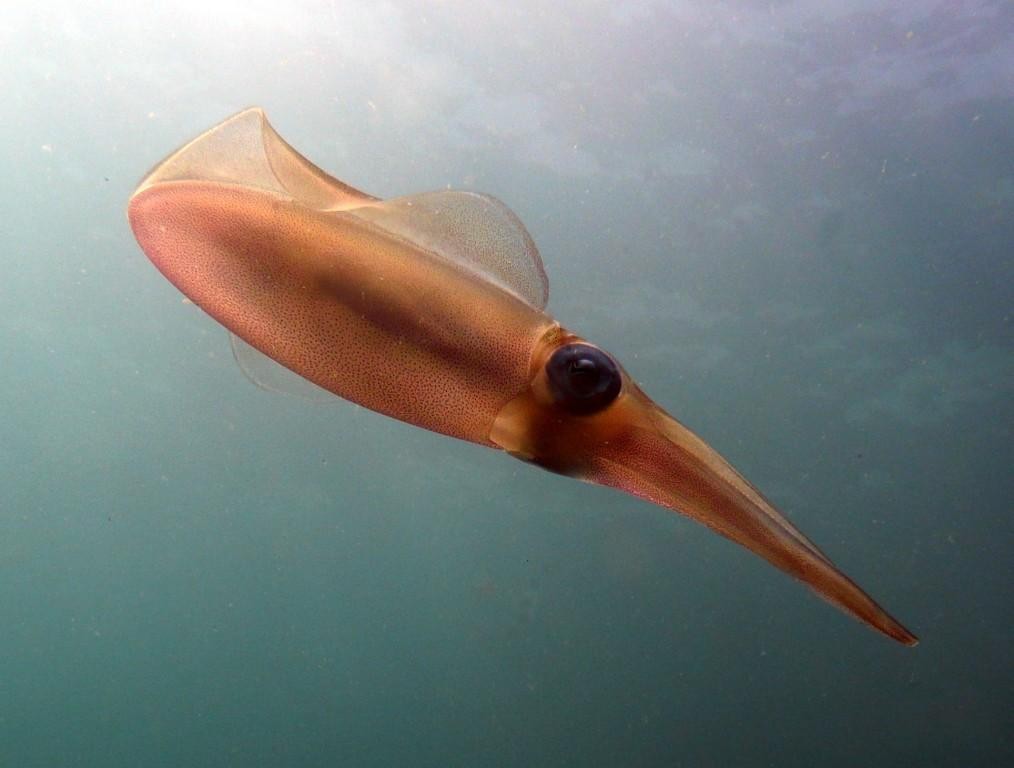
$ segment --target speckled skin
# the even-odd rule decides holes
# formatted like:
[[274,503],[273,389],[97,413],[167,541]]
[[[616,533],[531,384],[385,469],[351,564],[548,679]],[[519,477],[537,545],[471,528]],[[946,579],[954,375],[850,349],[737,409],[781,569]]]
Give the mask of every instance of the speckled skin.
[[504,404],[528,385],[530,352],[554,320],[525,302],[351,216],[318,210],[256,190],[218,183],[175,181],[147,187],[130,201],[129,216],[137,238],[160,271],[197,305],[245,341],[323,388],[366,407],[434,431],[486,445],[494,419]]
[[821,597],[898,641],[913,646],[918,640],[874,602],[707,444],[653,403],[621,368],[623,385],[618,398],[596,414],[574,415],[554,402],[546,381],[545,363],[559,346],[580,340],[543,311],[548,287],[538,253],[520,222],[498,200],[467,194],[405,198],[390,206],[327,175],[288,146],[269,125],[261,111],[253,108],[226,120],[163,161],[143,181],[129,202],[128,215],[138,242],[159,270],[196,304],[253,347],[330,392],[371,409],[436,432],[498,448],[549,470],[627,492],[696,519],[811,586]]

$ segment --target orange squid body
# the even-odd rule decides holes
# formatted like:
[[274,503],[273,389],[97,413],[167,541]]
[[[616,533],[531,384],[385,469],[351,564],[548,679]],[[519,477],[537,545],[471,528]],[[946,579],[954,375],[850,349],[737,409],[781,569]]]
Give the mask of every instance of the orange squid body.
[[268,199],[259,191],[200,182],[174,182],[149,188],[130,207],[137,237],[157,267],[188,297],[246,342],[321,387],[374,410],[444,434],[486,444],[494,420],[508,395],[522,390],[529,378],[527,358],[552,319],[492,284],[471,279],[441,259],[425,256],[402,239],[381,234],[360,218],[301,208],[297,202]]
[[545,310],[549,287],[538,251],[519,219],[499,201],[485,195],[448,190],[379,201],[327,175],[284,142],[258,109],[248,109],[212,128],[156,166],[131,197],[127,213],[136,238],[153,263],[176,287],[232,333],[238,361],[255,381],[277,364],[334,395],[423,428],[505,451],[552,471],[622,490],[696,519],[802,581],[831,603],[902,643],[914,645],[917,639],[867,596],[707,444],[652,402],[611,356],[560,326]]

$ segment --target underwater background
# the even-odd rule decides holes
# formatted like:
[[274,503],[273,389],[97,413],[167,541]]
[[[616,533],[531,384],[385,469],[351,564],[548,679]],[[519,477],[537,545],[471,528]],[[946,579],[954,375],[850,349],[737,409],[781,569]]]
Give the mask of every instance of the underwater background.
[[[1014,5],[998,0],[711,2],[178,2],[159,5],[56,1],[0,7],[0,265],[0,766],[1001,766],[1014,764],[1014,521],[1011,517],[1014,407]],[[653,398],[715,446],[848,573],[922,639],[912,650],[871,632],[747,552],[684,518],[620,494],[545,473],[497,453],[416,429],[343,402],[322,405],[258,390],[234,365],[225,331],[189,303],[152,267],[130,234],[124,206],[137,181],[163,156],[232,113],[256,103],[293,147],[350,184],[384,198],[450,186],[494,194],[516,210],[539,246],[551,281],[550,311],[564,324],[613,352]]]

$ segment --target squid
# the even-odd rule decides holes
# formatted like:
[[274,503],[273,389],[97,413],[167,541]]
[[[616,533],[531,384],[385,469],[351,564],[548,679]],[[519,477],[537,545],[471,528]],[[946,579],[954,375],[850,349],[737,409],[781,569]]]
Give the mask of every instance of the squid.
[[279,365],[323,391],[424,429],[502,451],[549,471],[622,491],[692,518],[751,551],[807,585],[828,602],[898,642],[914,646],[918,639],[867,595],[707,443],[653,402],[612,355],[559,324],[546,310],[549,283],[536,245],[518,217],[498,199],[469,191],[445,190],[379,200],[325,173],[285,142],[257,107],[233,115],[174,152],[146,175],[128,201],[128,218],[137,242],[157,269],[187,297],[231,333],[237,359],[253,380],[271,387]]

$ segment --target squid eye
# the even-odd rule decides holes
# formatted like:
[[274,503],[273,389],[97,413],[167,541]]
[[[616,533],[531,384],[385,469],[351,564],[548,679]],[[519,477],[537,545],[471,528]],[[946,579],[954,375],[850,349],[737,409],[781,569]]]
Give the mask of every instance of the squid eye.
[[622,380],[619,368],[610,356],[598,348],[582,343],[573,343],[561,347],[552,354],[546,365],[546,372],[550,389],[556,403],[574,414],[590,414],[603,409],[615,400],[621,390]]

